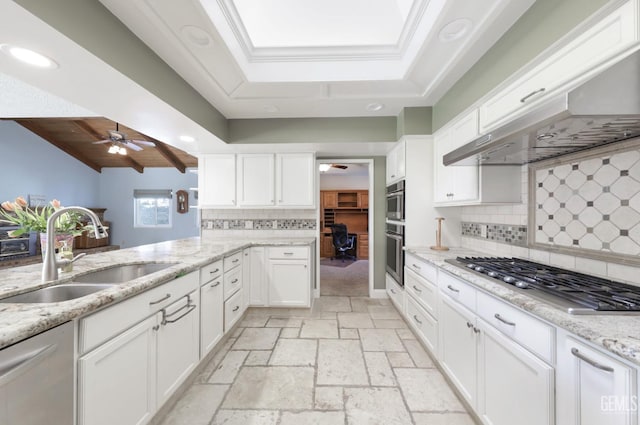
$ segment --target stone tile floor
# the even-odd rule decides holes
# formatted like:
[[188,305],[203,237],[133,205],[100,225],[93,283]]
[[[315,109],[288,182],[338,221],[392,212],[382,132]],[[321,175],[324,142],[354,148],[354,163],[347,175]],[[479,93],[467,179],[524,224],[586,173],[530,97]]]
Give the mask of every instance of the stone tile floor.
[[324,296],[316,300],[313,310],[250,308],[240,325],[163,420],[162,425],[335,425],[473,425],[473,421],[389,300],[358,297]]

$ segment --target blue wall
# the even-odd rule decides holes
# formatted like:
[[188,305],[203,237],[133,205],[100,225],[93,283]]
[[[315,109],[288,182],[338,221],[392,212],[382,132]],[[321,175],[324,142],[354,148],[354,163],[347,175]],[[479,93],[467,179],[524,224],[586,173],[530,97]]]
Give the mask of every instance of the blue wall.
[[[198,214],[196,209],[192,209],[186,214],[176,214],[175,209],[175,195],[172,211],[172,229],[142,229],[133,227],[133,189],[171,189],[175,191],[197,186],[197,175],[189,172],[182,174],[174,168],[145,168],[143,175],[130,168],[104,168],[102,173],[98,173],[13,121],[0,121],[0,202],[29,194],[44,195],[48,201],[54,198],[60,200],[64,206],[77,205],[88,207],[107,208],[104,218],[112,223],[111,243],[121,245],[122,248],[199,235]],[[195,205],[196,201],[190,198],[190,204]],[[189,192],[190,197],[194,194]]]

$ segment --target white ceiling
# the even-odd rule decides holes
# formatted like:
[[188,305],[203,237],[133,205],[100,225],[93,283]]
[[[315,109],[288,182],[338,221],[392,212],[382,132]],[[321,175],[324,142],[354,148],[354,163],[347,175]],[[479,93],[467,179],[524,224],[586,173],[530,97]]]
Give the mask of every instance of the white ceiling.
[[[99,0],[121,21],[228,118],[383,116],[397,115],[404,106],[432,106],[514,22],[535,0],[181,0]],[[366,106],[374,103],[385,105],[381,110],[368,110]],[[466,32],[459,40],[447,41],[459,32]]]

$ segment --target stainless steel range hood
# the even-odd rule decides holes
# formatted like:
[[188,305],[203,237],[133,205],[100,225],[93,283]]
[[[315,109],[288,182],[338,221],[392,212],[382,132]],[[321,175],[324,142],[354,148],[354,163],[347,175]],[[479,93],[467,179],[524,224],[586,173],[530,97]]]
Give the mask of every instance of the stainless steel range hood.
[[640,52],[636,52],[570,92],[555,97],[544,104],[491,133],[477,139],[443,156],[443,165],[519,165],[542,160],[618,141],[640,136]]

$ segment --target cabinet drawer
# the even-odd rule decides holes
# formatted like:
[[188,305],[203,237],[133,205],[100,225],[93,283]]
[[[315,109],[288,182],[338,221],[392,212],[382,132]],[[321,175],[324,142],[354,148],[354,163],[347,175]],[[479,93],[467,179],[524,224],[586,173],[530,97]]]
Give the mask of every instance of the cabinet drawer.
[[200,271],[200,283],[204,284],[222,275],[223,267],[223,260],[218,260],[208,265],[203,267]]
[[242,251],[239,251],[235,253],[228,256],[224,258],[224,265],[223,263],[224,268],[224,272],[226,272],[232,269],[241,265],[242,261]]
[[555,343],[555,332],[553,327],[516,308],[482,292],[478,292],[477,299],[477,313],[480,317],[493,326],[546,361],[552,364],[554,361]]
[[225,301],[224,306],[224,313],[225,333],[228,332],[239,319],[243,313],[242,304],[243,299],[242,295],[242,291],[238,291],[231,297]]
[[454,300],[462,304],[470,310],[475,312],[476,308],[476,289],[459,279],[445,272],[441,271],[438,276],[438,280],[441,291]]
[[308,259],[308,247],[304,246],[290,247],[282,246],[284,247],[269,247],[269,259]]
[[404,304],[405,291],[401,286],[397,284],[393,278],[390,275],[386,274],[386,290],[389,296],[389,297],[401,314],[404,314],[405,309]]
[[437,318],[437,287],[430,282],[423,279],[411,270],[405,267],[405,288],[408,294],[416,300],[429,314],[435,318]]
[[423,341],[434,355],[437,353],[438,329],[437,321],[428,313],[411,297],[407,297],[407,303],[406,307],[407,311],[407,319],[411,326],[417,331],[418,335]]
[[80,320],[79,328],[80,332],[79,348],[80,353],[84,353],[141,321],[171,304],[183,296],[198,288],[199,284],[199,272],[195,271],[187,275],[161,285],[100,311]]
[[437,268],[416,256],[408,253],[405,256],[405,266],[411,270],[424,278],[430,282],[435,284],[437,281]]
[[228,299],[228,298],[242,287],[242,268],[237,268],[225,274],[223,279],[224,283],[224,299]]

